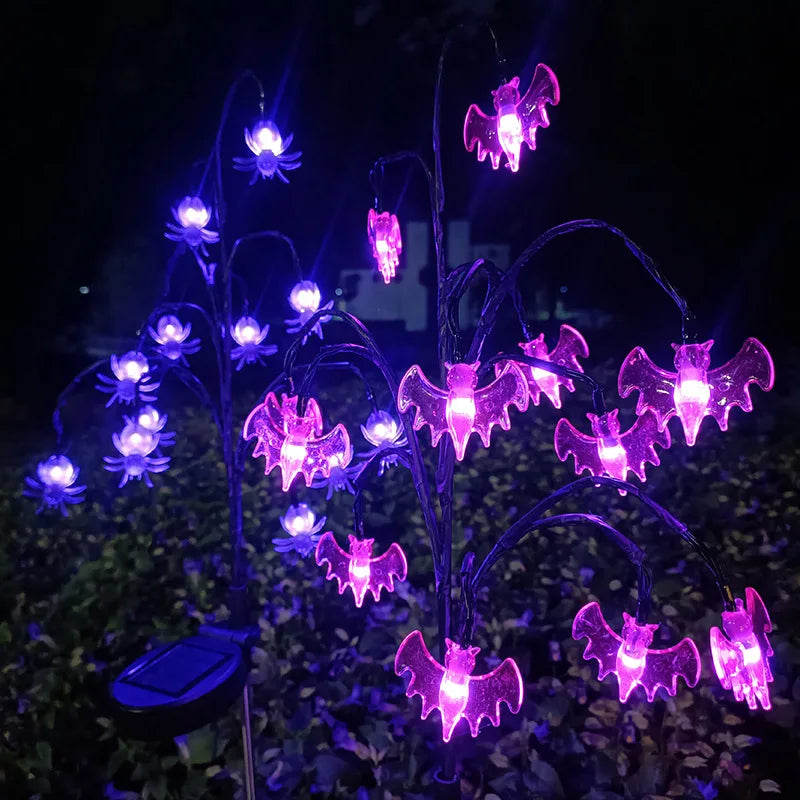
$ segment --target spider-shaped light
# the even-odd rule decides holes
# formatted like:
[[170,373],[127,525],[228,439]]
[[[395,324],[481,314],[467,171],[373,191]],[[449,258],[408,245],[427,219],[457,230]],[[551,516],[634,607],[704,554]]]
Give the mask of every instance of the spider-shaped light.
[[38,463],[37,470],[38,480],[28,476],[24,477],[28,488],[22,491],[25,496],[38,498],[41,502],[36,511],[37,515],[47,508],[58,508],[64,516],[67,516],[66,504],[76,504],[82,502],[85,485],[73,486],[78,477],[79,471],[65,455],[51,455],[47,460]]
[[120,434],[112,433],[112,441],[122,457],[103,457],[106,463],[105,470],[123,473],[118,486],[122,487],[131,479],[143,480],[150,489],[154,486],[148,473],[159,473],[167,470],[170,457],[149,455],[158,447],[160,435],[151,431],[134,422],[128,422]]
[[293,139],[292,133],[284,141],[277,127],[272,121],[260,120],[251,131],[245,128],[245,143],[255,156],[249,157],[234,157],[234,169],[245,172],[252,171],[250,185],[254,184],[259,177],[272,179],[276,175],[283,183],[289,183],[288,179],[282,170],[290,171],[300,167],[301,151],[289,153],[287,151]]
[[273,543],[277,552],[288,552],[294,550],[304,557],[308,556],[316,547],[320,537],[319,533],[326,521],[326,515],[317,521],[314,513],[305,502],[290,506],[285,515],[280,518],[280,525],[290,537],[281,537],[272,539]]
[[180,361],[187,365],[185,356],[196,353],[200,347],[200,338],[187,340],[191,332],[191,323],[183,325],[175,315],[163,315],[158,321],[155,329],[148,325],[148,333],[158,345],[156,349],[159,354],[170,361]]
[[327,478],[319,477],[312,481],[311,487],[316,489],[327,488],[326,500],[330,500],[335,492],[342,491],[347,491],[351,494],[355,495],[355,489],[352,482],[357,476],[361,469],[361,465],[351,465],[353,454],[353,448],[351,444],[344,453],[334,453],[329,458],[330,473]]
[[230,330],[231,336],[238,346],[231,350],[231,360],[238,360],[237,371],[247,364],[257,362],[263,365],[262,357],[273,355],[279,349],[274,345],[262,345],[261,342],[267,337],[270,327],[267,323],[262,329],[252,316],[242,316]]
[[[297,283],[290,292],[288,299],[289,303],[298,314],[297,318],[284,320],[289,334],[296,334],[316,311],[333,308],[333,299],[326,304],[320,308],[321,298],[321,293],[317,284],[312,281],[304,280]],[[321,340],[323,336],[321,324],[328,319],[319,318],[309,332],[304,335],[303,344],[311,333],[315,333]]]
[[204,204],[201,198],[194,196],[186,196],[177,207],[170,209],[177,224],[166,222],[167,230],[164,234],[166,238],[178,242],[185,242],[189,247],[200,250],[205,256],[209,253],[204,245],[215,243],[219,240],[219,233],[205,228],[212,216],[212,209]]
[[155,382],[148,376],[149,366],[146,356],[139,351],[130,351],[119,357],[113,354],[110,358],[110,365],[115,379],[98,372],[97,377],[102,383],[95,386],[97,390],[113,395],[104,407],[109,408],[115,401],[127,404],[131,404],[138,400],[147,403],[152,402],[157,399],[154,393],[159,387],[160,383]]
[[[397,447],[403,447],[407,445],[407,440],[402,429],[395,420],[388,412],[381,410],[375,410],[368,417],[365,425],[360,426],[364,438],[372,444],[373,448],[366,452],[359,454],[359,457],[369,460],[382,451]],[[398,462],[398,455],[394,453],[381,458],[378,473],[380,477],[385,470]]]
[[126,423],[134,423],[151,432],[159,435],[158,447],[171,446],[175,444],[175,432],[164,432],[163,430],[169,416],[163,415],[152,405],[146,405],[139,409],[135,421],[128,417],[124,417]]

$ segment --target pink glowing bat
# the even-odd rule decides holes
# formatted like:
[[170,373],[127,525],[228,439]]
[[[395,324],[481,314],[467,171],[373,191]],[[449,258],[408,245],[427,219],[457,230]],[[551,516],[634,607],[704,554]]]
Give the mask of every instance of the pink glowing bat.
[[485,447],[489,447],[492,426],[498,423],[503,430],[510,430],[508,407],[513,404],[520,411],[527,411],[528,401],[527,382],[520,366],[513,362],[503,363],[494,382],[476,389],[479,361],[472,364],[460,363],[445,363],[447,391],[431,384],[418,365],[413,365],[402,378],[398,391],[398,409],[404,413],[412,405],[418,409],[412,427],[417,431],[424,425],[430,426],[432,446],[437,446],[442,435],[447,431],[452,438],[458,461],[463,459],[468,438],[473,433],[478,433]]
[[606,475],[621,480],[626,480],[628,471],[633,472],[642,482],[646,482],[645,463],[651,463],[658,467],[660,461],[655,449],[656,444],[668,449],[672,443],[668,430],[659,431],[656,419],[650,412],[639,417],[631,428],[621,434],[617,408],[599,416],[592,413],[586,414],[592,426],[593,437],[579,431],[566,419],[560,419],[555,429],[555,450],[560,460],[565,461],[571,453],[574,458],[576,475],[586,471],[595,476]]
[[723,631],[716,627],[711,628],[710,635],[712,658],[716,672],[724,689],[732,690],[737,701],[745,700],[751,709],[757,709],[757,700],[765,710],[769,710],[771,705],[767,683],[774,681],[767,658],[774,653],[766,636],[772,629],[770,617],[759,594],[748,586],[745,591],[746,608],[741,598],[736,598],[736,612],[722,612]]
[[[584,337],[576,329],[566,324],[561,324],[558,342],[552,351],[548,352],[543,333],[531,341],[519,344],[525,355],[547,361],[556,365],[584,372],[578,360],[579,356],[585,358],[590,354]],[[568,392],[574,392],[573,382],[569,379],[533,366],[522,365],[527,378],[531,400],[537,407],[542,393],[546,395],[555,408],[561,408],[560,387],[564,387]]]
[[373,208],[368,211],[368,235],[372,250],[380,272],[386,284],[390,283],[391,279],[395,277],[397,267],[399,263],[399,255],[402,250],[402,240],[397,216],[388,212],[377,213]]
[[430,654],[419,630],[414,630],[405,638],[398,649],[395,660],[395,673],[401,676],[406,670],[412,675],[405,692],[409,698],[418,693],[422,699],[421,719],[425,719],[433,709],[438,708],[441,716],[443,741],[449,741],[459,720],[466,718],[473,738],[477,736],[481,719],[486,717],[494,727],[500,726],[500,703],[505,703],[514,714],[522,707],[523,687],[520,671],[513,659],[507,658],[491,672],[477,676],[471,676],[480,647],[463,647],[449,639],[445,639],[447,648],[444,667]]
[[360,540],[351,533],[348,537],[350,553],[346,552],[338,546],[332,533],[328,531],[321,536],[316,549],[316,562],[320,567],[324,561],[328,563],[326,580],[337,579],[340,596],[349,585],[352,590],[356,606],[361,607],[368,588],[377,603],[380,598],[380,593],[383,588],[390,592],[394,590],[394,578],[404,582],[407,574],[407,563],[405,555],[399,544],[394,543],[380,556],[373,558],[372,553],[374,538]]
[[518,171],[521,145],[523,141],[532,151],[536,148],[535,136],[537,127],[549,127],[549,122],[545,103],[558,104],[560,98],[559,87],[555,74],[545,64],[539,64],[536,68],[531,84],[524,97],[520,97],[518,76],[492,91],[493,103],[497,114],[493,116],[484,114],[474,103],[469,107],[464,124],[463,138],[467,151],[472,152],[477,143],[477,159],[482,162],[489,155],[493,169],[498,169],[502,152],[506,155],[508,168],[513,172]]
[[613,673],[617,676],[620,702],[626,702],[637,684],[643,687],[649,702],[653,702],[657,690],[661,685],[672,697],[676,694],[678,676],[682,677],[690,687],[694,687],[700,678],[701,668],[697,647],[691,639],[685,638],[672,647],[662,650],[650,649],[654,631],[658,628],[658,624],[639,625],[633,617],[623,612],[624,625],[621,636],[611,629],[605,620],[597,602],[593,601],[581,608],[574,619],[572,633],[574,639],[587,638],[588,642],[583,655],[584,659],[595,658],[599,661],[598,679],[602,681],[607,674]]
[[627,356],[621,367],[618,380],[618,389],[621,396],[626,397],[635,389],[640,392],[636,412],[641,415],[648,407],[656,414],[659,428],[663,430],[671,417],[676,416],[680,419],[688,446],[694,446],[702,420],[707,416],[712,416],[723,431],[727,430],[729,413],[735,404],[747,412],[753,410],[748,385],[755,382],[765,391],[771,390],[774,380],[774,368],[772,359],[765,347],[755,338],[749,337],[735,356],[721,367],[709,371],[711,339],[701,344],[671,345],[675,351],[674,361],[677,372],[669,372],[654,365],[642,347],[637,347]]
[[246,419],[242,433],[245,441],[257,436],[258,441],[252,453],[254,457],[266,455],[265,475],[278,466],[282,472],[282,490],[286,492],[297,475],[302,472],[306,485],[310,487],[314,473],[319,472],[327,479],[333,467],[346,465],[352,455],[348,433],[341,423],[322,437],[322,420],[320,410],[315,398],[309,398],[304,416],[297,415],[297,397],[282,394],[280,404],[272,391],[266,397],[264,403],[254,408]]

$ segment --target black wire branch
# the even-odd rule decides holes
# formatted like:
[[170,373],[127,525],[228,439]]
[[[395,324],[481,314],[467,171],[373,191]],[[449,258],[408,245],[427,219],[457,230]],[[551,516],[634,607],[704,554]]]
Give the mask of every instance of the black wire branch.
[[520,255],[511,267],[506,271],[502,282],[485,308],[474,336],[467,360],[471,362],[479,359],[484,342],[494,324],[499,307],[506,295],[517,282],[521,270],[546,244],[562,235],[579,230],[595,228],[604,230],[621,238],[629,251],[636,257],[662,289],[666,292],[677,306],[682,316],[682,338],[685,343],[694,334],[689,329],[695,315],[689,310],[687,301],[682,297],[658,268],[654,260],[620,229],[604,221],[595,219],[581,219],[567,222],[549,229],[536,238]]
[[52,424],[56,434],[56,438],[57,448],[62,448],[63,426],[61,419],[62,410],[69,396],[80,384],[84,378],[93,373],[98,369],[108,363],[108,359],[104,358],[97,361],[80,371],[60,393],[57,398],[52,416]]
[[298,390],[298,413],[303,415],[310,392],[311,387],[316,378],[317,371],[321,367],[327,369],[346,369],[354,373],[363,383],[367,399],[374,410],[376,410],[375,397],[374,392],[366,378],[356,365],[349,361],[325,362],[328,358],[346,355],[364,358],[379,369],[381,369],[375,362],[371,352],[365,346],[351,343],[324,345],[307,366]]

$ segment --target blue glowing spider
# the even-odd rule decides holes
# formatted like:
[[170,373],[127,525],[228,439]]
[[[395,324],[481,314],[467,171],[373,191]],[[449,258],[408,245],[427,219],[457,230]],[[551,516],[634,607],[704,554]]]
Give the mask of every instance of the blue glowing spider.
[[279,349],[274,345],[262,345],[261,342],[267,337],[270,327],[267,323],[262,329],[253,317],[243,315],[230,330],[231,336],[238,346],[231,350],[231,360],[239,360],[235,370],[240,371],[244,365],[257,362],[263,365],[262,357],[273,355]]
[[116,401],[127,404],[131,404],[138,400],[147,403],[155,401],[157,398],[154,393],[159,387],[160,383],[155,382],[148,376],[149,366],[147,359],[142,353],[135,351],[130,351],[118,358],[114,353],[110,358],[110,365],[115,379],[97,372],[97,378],[102,382],[94,387],[100,391],[112,395],[104,407],[108,408]]
[[166,470],[170,461],[169,457],[149,455],[155,450],[159,443],[159,434],[150,431],[134,422],[128,422],[120,434],[112,433],[112,440],[117,450],[121,453],[121,457],[103,457],[106,464],[105,469],[112,472],[122,472],[123,474],[118,485],[121,489],[130,479],[144,480],[149,489],[154,486],[149,473],[159,473]]
[[64,516],[68,516],[66,505],[76,504],[82,502],[84,498],[81,494],[87,489],[85,485],[73,486],[79,475],[79,471],[65,455],[52,455],[45,461],[37,464],[37,472],[38,480],[28,476],[24,477],[28,488],[23,490],[23,496],[38,498],[41,502],[36,511],[37,515],[47,508],[58,508]]
[[277,177],[285,184],[289,182],[282,170],[290,171],[300,167],[301,151],[290,153],[286,152],[292,141],[293,133],[283,140],[277,127],[273,122],[261,120],[253,128],[252,132],[245,128],[245,142],[254,155],[250,157],[234,157],[234,169],[245,172],[252,171],[250,185],[254,184],[260,176],[263,179]]
[[184,242],[194,250],[199,249],[205,256],[209,255],[205,244],[218,242],[220,233],[210,230],[205,227],[211,219],[212,209],[206,206],[200,198],[195,196],[186,196],[177,207],[170,209],[177,224],[166,222],[166,228],[165,237],[175,242]]
[[351,445],[345,455],[337,454],[332,455],[329,460],[330,472],[328,478],[317,478],[313,480],[310,486],[315,489],[327,488],[326,500],[330,500],[335,492],[347,490],[350,494],[355,495],[355,489],[352,482],[357,476],[361,469],[361,465],[350,465],[354,453]]
[[137,424],[154,434],[158,434],[158,448],[173,446],[175,443],[176,432],[164,432],[163,430],[169,416],[163,415],[152,405],[147,405],[140,408],[135,419],[125,416],[123,418],[127,424]]
[[200,348],[200,338],[187,340],[191,332],[191,322],[184,326],[175,315],[164,315],[158,321],[155,329],[148,325],[148,332],[157,345],[155,349],[167,362],[176,361],[188,366],[185,356],[196,353]]
[[290,537],[273,538],[272,542],[276,551],[284,553],[294,551],[298,552],[302,557],[308,556],[316,547],[320,537],[319,533],[328,518],[324,516],[317,521],[314,513],[305,502],[290,506],[285,515],[279,519],[281,526]]
[[[303,280],[294,285],[290,293],[288,300],[293,309],[300,315],[296,318],[284,320],[289,334],[296,334],[306,324],[313,314],[319,310],[326,310],[333,307],[333,299],[320,308],[321,293],[317,284],[313,281]],[[321,317],[304,336],[302,342],[305,343],[311,333],[316,334],[321,340],[323,336],[321,325],[323,321],[329,320]]]
[[[407,446],[407,439],[403,434],[403,430],[388,412],[377,409],[370,414],[365,425],[360,425],[363,436],[373,445],[372,449],[359,454],[359,458],[367,460],[371,459],[383,450]],[[380,477],[386,469],[398,463],[399,457],[397,453],[393,453],[381,458],[378,471]]]

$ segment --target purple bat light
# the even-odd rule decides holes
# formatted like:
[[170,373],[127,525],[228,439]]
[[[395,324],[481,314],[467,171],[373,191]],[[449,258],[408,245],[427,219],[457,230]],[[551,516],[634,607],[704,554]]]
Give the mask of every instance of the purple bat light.
[[489,447],[492,426],[498,423],[503,430],[510,430],[508,407],[512,405],[524,412],[528,406],[528,391],[526,379],[519,365],[514,362],[505,362],[498,370],[497,378],[485,387],[477,388],[479,361],[472,364],[463,363],[447,364],[447,391],[430,383],[418,365],[414,365],[405,373],[398,390],[398,409],[403,413],[413,406],[417,408],[413,426],[416,431],[426,424],[430,427],[432,446],[436,446],[444,433],[449,432],[455,447],[457,461],[463,460],[468,438],[473,433],[478,433],[485,447]]
[[278,466],[282,473],[282,490],[286,493],[298,474],[302,473],[306,486],[311,486],[313,475],[318,471],[326,478],[330,476],[332,466],[341,464],[352,451],[348,433],[341,423],[322,437],[323,424],[319,406],[314,398],[309,398],[304,416],[297,414],[298,397],[282,394],[280,403],[271,391],[266,397],[264,403],[254,408],[247,418],[243,427],[243,439],[248,440],[254,437],[258,440],[252,454],[255,458],[262,454],[266,456],[265,475]]
[[[589,350],[584,338],[575,328],[563,323],[560,328],[559,340],[553,350],[548,352],[543,333],[531,341],[519,344],[525,355],[546,361],[562,367],[570,368],[583,373],[583,368],[579,362],[578,357],[588,358]],[[524,365],[523,369],[528,380],[531,401],[538,407],[541,392],[546,395],[555,408],[561,408],[560,387],[564,387],[568,392],[574,392],[573,382],[569,379],[533,366]]]
[[513,172],[518,171],[521,145],[523,141],[532,151],[536,148],[535,136],[537,128],[550,126],[545,104],[557,105],[559,101],[559,87],[554,73],[545,64],[538,64],[531,84],[524,97],[520,97],[518,76],[492,91],[493,103],[497,114],[493,116],[484,114],[474,103],[469,107],[465,120],[463,136],[466,149],[471,152],[477,143],[477,157],[482,163],[488,154],[494,170],[498,169],[502,153],[506,155],[508,168]]
[[754,382],[765,391],[771,390],[774,382],[774,367],[772,359],[763,344],[753,337],[746,339],[738,354],[721,367],[709,371],[712,339],[700,344],[671,345],[675,351],[675,373],[655,366],[642,347],[637,347],[628,355],[621,367],[618,380],[618,389],[621,396],[626,398],[634,389],[640,392],[636,413],[642,415],[649,407],[655,414],[661,430],[674,415],[680,419],[688,446],[694,446],[702,420],[707,416],[713,417],[723,432],[727,430],[730,411],[736,404],[747,412],[753,410],[748,385]]
[[380,593],[383,588],[390,592],[394,590],[394,579],[405,581],[407,574],[407,562],[404,552],[398,543],[393,543],[382,555],[373,558],[372,553],[374,542],[371,538],[360,540],[352,534],[348,535],[349,554],[339,547],[332,533],[328,531],[322,535],[316,549],[316,562],[320,567],[324,563],[328,564],[326,580],[337,579],[339,595],[343,594],[347,587],[351,588],[356,606],[361,608],[368,589],[376,602],[380,599]]
[[593,436],[588,436],[580,432],[566,419],[559,420],[555,432],[555,450],[560,460],[565,461],[570,454],[574,456],[576,474],[586,471],[595,476],[606,475],[621,480],[627,480],[627,472],[632,471],[642,482],[646,481],[645,466],[648,462],[658,466],[660,461],[655,449],[656,444],[668,449],[672,443],[668,430],[659,431],[655,416],[649,413],[638,418],[632,427],[621,434],[617,408],[599,416],[588,412],[587,417],[591,424]]
[[368,211],[368,238],[379,270],[385,283],[389,284],[391,279],[395,277],[397,267],[399,263],[399,255],[402,250],[402,240],[397,216],[388,212],[377,213],[373,208]]
[[290,171],[301,167],[300,159],[302,152],[286,152],[294,139],[291,133],[284,141],[277,127],[272,121],[260,120],[251,131],[245,127],[245,143],[252,153],[253,157],[234,157],[234,169],[245,172],[252,171],[250,185],[254,184],[259,177],[272,179],[276,175],[284,184],[289,182],[282,170]]
[[407,671],[411,677],[406,690],[408,698],[418,693],[422,699],[421,718],[425,719],[433,709],[438,708],[441,716],[443,741],[449,741],[457,724],[462,718],[467,720],[472,736],[477,737],[481,718],[487,718],[494,727],[499,726],[501,703],[505,703],[514,714],[522,707],[523,685],[520,672],[513,659],[507,658],[491,672],[477,676],[472,675],[480,647],[463,647],[450,639],[446,639],[445,665],[441,665],[428,651],[421,632],[417,629],[408,634],[398,649],[395,660],[395,673],[400,676]]
[[767,683],[774,680],[767,658],[774,653],[766,636],[772,629],[769,615],[760,596],[754,589],[747,587],[745,591],[746,607],[741,598],[736,598],[736,610],[732,612],[722,611],[723,630],[713,626],[710,635],[712,658],[718,678],[725,689],[732,690],[737,701],[746,701],[750,709],[756,709],[759,701],[765,710],[769,710],[771,705]]
[[649,702],[653,702],[657,689],[662,686],[671,696],[676,694],[678,676],[682,677],[691,688],[698,683],[701,670],[699,653],[693,641],[687,637],[668,649],[658,650],[649,648],[658,624],[638,624],[634,618],[623,611],[624,624],[621,636],[611,629],[605,620],[597,602],[592,601],[579,610],[573,622],[572,637],[577,640],[586,637],[588,642],[584,652],[584,659],[595,658],[599,662],[598,679],[602,680],[610,673],[614,673],[618,681],[620,702],[626,702],[634,688],[639,684],[644,689]]

